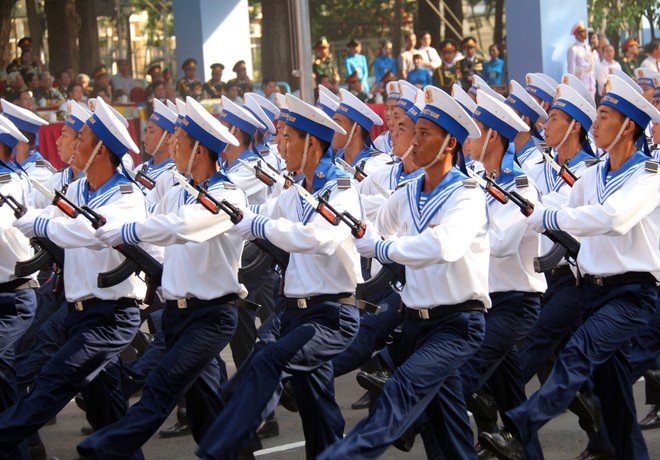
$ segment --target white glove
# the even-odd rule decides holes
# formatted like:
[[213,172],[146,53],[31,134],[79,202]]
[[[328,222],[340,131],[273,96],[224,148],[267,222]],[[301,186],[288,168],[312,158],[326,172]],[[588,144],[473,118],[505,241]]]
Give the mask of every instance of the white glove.
[[368,223],[366,226],[365,232],[362,238],[353,238],[355,246],[357,250],[360,255],[366,258],[374,258],[376,253],[376,244],[378,241],[382,241],[382,239],[378,233],[376,232],[375,227],[372,223]]
[[101,241],[110,247],[115,247],[125,243],[122,234],[122,230],[123,226],[112,226],[106,223],[95,231],[95,236]]
[[29,208],[26,212],[24,216],[14,221],[12,225],[15,227],[28,238],[36,237],[35,228],[35,222],[36,218],[40,216],[41,212],[34,208]]
[[253,212],[248,208],[242,209],[243,215],[242,220],[233,226],[228,232],[239,235],[242,239],[247,240],[253,240],[254,236],[252,232],[252,225],[254,220],[258,215]]
[[544,225],[544,214],[548,208],[543,205],[539,200],[534,204],[534,208],[533,212],[526,220],[527,225],[534,230],[539,233],[543,233],[546,229]]

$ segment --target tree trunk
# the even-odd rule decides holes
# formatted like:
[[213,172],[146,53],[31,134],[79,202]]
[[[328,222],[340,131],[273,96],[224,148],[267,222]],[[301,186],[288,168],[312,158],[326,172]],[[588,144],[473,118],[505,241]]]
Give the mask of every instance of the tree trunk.
[[80,64],[81,68],[76,70],[76,72],[84,72],[90,74],[94,68],[100,65],[98,31],[97,17],[95,5],[96,1],[82,0],[76,0],[76,11],[80,19],[80,29],[78,33],[78,37]]
[[402,18],[402,0],[394,0],[394,10],[392,19],[391,24],[391,31],[393,50],[393,57],[397,58],[400,53],[401,47],[402,36],[401,32]]
[[[7,44],[8,45],[11,31],[12,9],[17,0],[0,0],[0,43]],[[0,72],[4,72],[7,66],[13,58],[13,50],[8,46],[2,46],[0,49]]]
[[459,43],[463,37],[463,22],[464,16],[462,6],[462,0],[445,0],[444,5],[445,21],[446,19],[447,26],[445,30],[445,38],[454,40]]
[[[292,42],[292,26],[290,19],[293,13],[290,9],[288,0],[262,0],[262,44],[261,48],[262,72],[262,78],[272,77],[279,81],[287,81],[293,88],[293,84],[298,85],[298,79],[292,77],[294,44]],[[312,50],[308,50],[310,55],[306,58],[311,58]]]
[[80,27],[80,20],[75,8],[75,0],[45,0],[44,5],[47,21],[47,25],[49,32],[48,41],[50,62],[48,64],[48,68],[55,69],[63,69],[72,65],[75,69],[79,68],[79,62],[78,49],[76,41]]
[[27,20],[28,18],[29,35],[32,40],[33,44],[32,54],[34,59],[41,60],[41,54],[43,46],[43,33],[37,11],[36,0],[26,0]]
[[418,0],[417,29],[416,27],[418,43],[419,41],[419,33],[423,31],[427,31],[430,33],[432,41],[432,46],[437,48],[441,42],[440,27],[441,22],[437,12],[440,10],[440,0],[430,0],[435,8],[433,8],[428,4],[427,0]]
[[504,0],[496,0],[495,7],[495,24],[494,28],[493,41],[498,47],[501,51],[504,37]]

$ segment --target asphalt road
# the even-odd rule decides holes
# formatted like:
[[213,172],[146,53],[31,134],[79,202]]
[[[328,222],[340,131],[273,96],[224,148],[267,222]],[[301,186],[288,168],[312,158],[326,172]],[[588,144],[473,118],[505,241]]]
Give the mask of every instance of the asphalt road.
[[[576,416],[567,411],[551,421],[539,433],[546,460],[565,460],[577,456],[586,446],[586,436],[579,428]],[[41,431],[41,435],[50,456],[55,456],[62,460],[73,460],[78,458],[74,446],[84,438],[79,429],[86,423],[83,414],[72,401],[60,414],[55,425],[44,427]],[[304,459],[303,436],[299,416],[278,406],[277,415],[280,425],[280,437],[264,440],[264,449],[256,453],[257,459],[272,460],[285,460]],[[165,459],[194,459],[195,443],[191,436],[169,439],[160,438],[157,434],[144,447],[144,454],[148,460]],[[368,414],[366,410],[352,410],[349,405],[362,394],[362,390],[355,381],[355,372],[336,379],[336,395],[346,421],[347,431]],[[413,449],[408,455],[391,447],[381,458],[386,459],[426,459],[421,441],[419,437]],[[660,458],[660,429],[643,432],[645,437],[651,458]],[[634,390],[639,418],[643,417],[649,409],[644,404],[644,382],[635,383]],[[228,363],[229,373],[233,372],[230,355],[226,352],[222,354]],[[538,384],[535,380],[528,385],[528,395],[538,388]],[[163,426],[168,428],[176,421],[173,413]]]

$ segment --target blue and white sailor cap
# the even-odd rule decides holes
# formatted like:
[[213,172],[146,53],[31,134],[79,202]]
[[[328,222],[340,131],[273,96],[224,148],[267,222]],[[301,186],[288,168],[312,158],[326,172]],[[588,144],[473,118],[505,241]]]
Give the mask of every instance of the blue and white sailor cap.
[[576,92],[590,103],[595,110],[596,104],[593,96],[588,90],[584,84],[575,74],[566,73],[562,76],[561,83],[567,85],[574,89]]
[[175,102],[177,110],[176,111],[178,115],[175,125],[181,127],[182,123],[185,118],[187,114],[187,107],[186,102],[176,97]]
[[[259,94],[252,92],[248,93],[251,97],[259,106],[262,110],[267,116],[271,123],[278,118],[280,111],[276,104],[275,104],[265,97]],[[263,122],[264,120],[259,120]]]
[[560,84],[557,88],[555,97],[555,101],[551,108],[560,110],[564,112],[581,124],[582,128],[588,133],[596,117],[596,109],[581,95],[571,86],[564,84]]
[[394,80],[387,83],[386,86],[387,97],[386,100],[398,100],[400,96],[400,92],[399,85],[397,80]]
[[[274,135],[276,131],[272,121],[276,117],[271,117],[267,114],[262,106],[257,102],[257,97],[262,97],[254,93],[248,93],[250,92],[244,94],[244,103],[243,108],[255,117],[259,121],[263,124],[265,128],[260,130],[262,132],[267,131]],[[275,108],[278,114],[280,109]]]
[[481,134],[478,127],[470,115],[448,94],[439,88],[432,86],[424,87],[425,105],[419,117],[429,120],[442,128],[455,138],[462,146],[467,138],[478,138]]
[[660,112],[640,94],[622,79],[614,75],[610,75],[609,80],[609,89],[601,101],[602,105],[610,106],[624,115],[633,121],[641,127],[646,128],[650,121],[660,122]]
[[637,83],[641,86],[647,86],[654,87],[653,76],[656,72],[649,69],[640,67],[634,70]]
[[475,74],[474,76],[473,74],[472,86],[469,88],[467,93],[475,97],[476,99],[476,93],[480,86],[480,84],[483,90],[483,87],[489,87],[489,86],[485,80],[481,77],[479,75]]
[[401,108],[405,111],[409,110],[413,106],[417,92],[419,88],[405,80],[398,80],[399,90],[399,98],[397,104],[394,106]]
[[558,86],[558,82],[548,75],[544,73],[538,72],[533,73],[536,75],[547,83],[553,90],[553,95],[556,88]]
[[178,116],[178,112],[177,107],[175,103],[168,99],[166,99],[166,103],[168,108]]
[[130,150],[139,154],[139,149],[131,137],[127,129],[118,118],[116,114],[111,111],[111,107],[100,98],[96,100],[94,113],[87,119],[86,123],[94,133],[106,146],[110,151],[120,158]]
[[[626,83],[630,86],[637,92],[642,96],[644,92],[637,82],[622,70],[618,68],[613,67],[609,67],[608,70],[609,75],[615,75]],[[609,85],[611,81],[607,80],[605,86],[605,94],[610,90]]]
[[[451,90],[451,95],[456,102],[471,116],[477,106],[476,103],[460,85],[454,83]],[[475,97],[476,95],[476,89],[475,91]]]
[[230,100],[230,99],[223,95],[221,100],[222,102],[222,110],[219,116],[220,120],[224,121],[247,133],[252,137],[256,133],[257,129],[265,129],[265,126],[253,115],[249,112]]
[[528,93],[539,98],[543,101],[552,104],[555,91],[554,87],[537,73],[528,73],[525,80],[526,84],[525,89]]
[[[125,128],[128,128],[128,122],[115,108],[110,105],[105,104],[110,111],[120,122]],[[97,102],[97,98],[91,98],[87,101],[89,109],[93,112],[96,110]]]
[[154,123],[166,131],[170,133],[174,133],[175,124],[177,120],[177,114],[178,113],[174,112],[158,99],[153,99],[153,112],[148,120]]
[[524,87],[514,80],[510,80],[509,87],[510,91],[509,96],[505,101],[505,103],[515,109],[524,116],[528,116],[533,123],[539,118],[544,120],[548,120],[548,115],[546,112],[527,92]]
[[[506,99],[502,95],[491,88],[483,79],[479,78],[476,84],[477,90],[481,90],[500,102],[504,103]],[[476,98],[476,91],[475,96]]]
[[286,121],[286,119],[288,115],[288,107],[285,94],[277,93],[276,94],[276,99],[277,105],[279,108],[280,112],[278,117],[277,120]]
[[13,149],[19,141],[27,143],[28,139],[24,136],[11,120],[0,114],[0,127],[2,130],[0,133],[0,141],[4,144]]
[[286,100],[289,112],[285,123],[288,125],[326,141],[331,142],[335,132],[346,134],[346,131],[320,109],[304,102],[291,94],[286,94]]
[[504,103],[499,101],[487,93],[479,89],[477,92],[477,108],[474,112],[473,117],[481,122],[488,127],[499,133],[509,141],[513,141],[519,132],[528,132],[530,128],[509,106]]
[[38,134],[39,128],[44,125],[48,125],[48,122],[29,110],[25,109],[3,99],[0,100],[2,108],[3,114],[20,130],[26,131],[34,134]]
[[340,98],[336,95],[330,90],[323,85],[319,85],[318,89],[319,91],[318,107],[331,118],[332,118],[340,103]]
[[92,116],[92,112],[86,107],[80,104],[73,100],[67,101],[69,113],[65,121],[65,124],[73,129],[77,132],[81,130],[88,118]]
[[337,109],[336,113],[339,113],[354,121],[367,131],[370,131],[374,125],[380,126],[383,124],[383,120],[369,107],[346,89],[340,88],[340,103]]
[[219,120],[213,117],[199,102],[187,95],[186,100],[185,118],[181,122],[181,128],[197,141],[212,151],[219,154],[226,148],[227,144],[238,146],[239,142]]
[[415,99],[414,105],[406,112],[406,115],[410,117],[412,121],[416,123],[424,108],[425,104],[425,94],[420,88]]
[[654,85],[655,89],[654,96],[656,98],[660,97],[660,73],[656,73],[653,78],[654,78]]

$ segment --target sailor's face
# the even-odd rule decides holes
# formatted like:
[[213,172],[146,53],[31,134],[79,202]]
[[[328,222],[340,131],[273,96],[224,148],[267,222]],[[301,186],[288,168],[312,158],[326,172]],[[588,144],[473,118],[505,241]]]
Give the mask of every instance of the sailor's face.
[[298,171],[302,165],[302,160],[304,149],[306,136],[291,126],[286,125],[284,129],[283,136],[285,147],[285,152],[284,156],[287,171],[291,172]]
[[406,153],[407,149],[409,148],[413,141],[415,129],[415,124],[411,118],[407,116],[405,116],[398,120],[396,128],[392,137],[393,141],[393,153],[398,156],[401,156]]
[[155,150],[165,130],[152,121],[148,121],[144,134],[144,138],[143,142],[145,151],[149,154],[152,155],[156,154]]
[[57,151],[59,156],[64,163],[68,164],[72,158],[74,151],[72,144],[76,140],[78,136],[78,132],[66,124],[62,126],[62,131],[60,137],[56,140]]
[[602,104],[598,107],[597,116],[592,126],[592,131],[595,144],[599,148],[606,148],[611,145],[618,133],[624,120],[624,116],[618,111],[606,105]]
[[551,109],[549,113],[549,119],[545,122],[544,127],[545,140],[547,145],[553,148],[557,147],[563,139],[570,124],[571,118],[564,112],[558,109]]
[[176,144],[174,152],[174,161],[178,171],[187,171],[190,157],[191,156],[194,143],[193,139],[184,129],[178,129],[176,135]]
[[78,170],[82,170],[92,153],[98,140],[88,125],[84,125],[81,130],[78,137],[72,142],[73,154],[71,158],[70,164]]
[[417,167],[422,167],[431,163],[438,153],[442,145],[447,134],[444,130],[434,123],[424,118],[420,118],[415,125],[414,135],[412,144],[413,148],[411,153],[413,162]]
[[333,120],[346,131],[345,135],[339,132],[335,132],[332,141],[332,145],[333,149],[338,150],[342,148],[345,148],[351,131],[353,127],[354,122],[344,115],[339,113],[334,113]]

